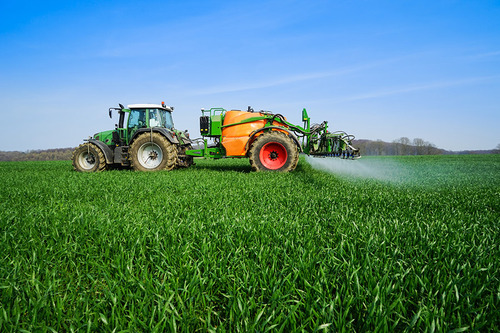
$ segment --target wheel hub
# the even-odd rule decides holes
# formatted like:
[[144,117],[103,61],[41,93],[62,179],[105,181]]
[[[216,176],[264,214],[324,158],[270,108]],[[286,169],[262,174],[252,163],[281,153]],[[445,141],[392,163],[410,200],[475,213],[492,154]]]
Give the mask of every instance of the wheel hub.
[[156,160],[158,157],[158,153],[155,151],[151,151],[149,155],[149,159],[154,160]]
[[158,167],[162,162],[164,158],[162,149],[159,145],[154,142],[147,142],[140,146],[137,153],[138,157],[138,161],[141,165],[143,167],[147,169],[154,169]]
[[87,154],[87,157],[85,159],[88,164],[93,164],[95,163],[95,159],[93,155],[94,154]]
[[269,154],[269,158],[274,161],[278,158],[278,153],[279,152],[273,151]]
[[86,170],[90,170],[93,169],[96,163],[96,158],[92,152],[84,152],[78,156],[78,163],[82,169]]
[[288,156],[287,150],[281,143],[277,142],[268,142],[262,147],[260,151],[259,156],[260,161],[265,168],[269,170],[277,170],[284,166],[287,160]]

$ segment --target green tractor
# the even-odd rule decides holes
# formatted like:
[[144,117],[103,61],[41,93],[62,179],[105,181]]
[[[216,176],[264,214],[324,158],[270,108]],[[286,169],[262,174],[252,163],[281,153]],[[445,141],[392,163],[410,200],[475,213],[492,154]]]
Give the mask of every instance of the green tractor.
[[187,132],[176,130],[173,123],[172,114],[174,107],[166,106],[162,101],[162,105],[152,104],[137,104],[129,105],[126,109],[121,103],[119,108],[109,108],[109,116],[112,117],[112,111],[117,110],[120,119],[113,130],[104,131],[95,134],[74,150],[72,159],[74,169],[81,172],[90,172],[103,171],[112,167],[131,167],[135,170],[143,171],[171,170],[177,167],[189,167],[193,162],[193,157],[185,154],[186,150],[192,149],[192,143]]

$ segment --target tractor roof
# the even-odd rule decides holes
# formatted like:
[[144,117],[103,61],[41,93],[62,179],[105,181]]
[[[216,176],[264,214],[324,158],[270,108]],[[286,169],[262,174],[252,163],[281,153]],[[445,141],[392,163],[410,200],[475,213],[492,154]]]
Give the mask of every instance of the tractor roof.
[[173,111],[173,108],[169,106],[166,105],[164,106],[157,104],[131,104],[127,106],[129,109],[148,108],[155,108],[164,109],[168,111]]

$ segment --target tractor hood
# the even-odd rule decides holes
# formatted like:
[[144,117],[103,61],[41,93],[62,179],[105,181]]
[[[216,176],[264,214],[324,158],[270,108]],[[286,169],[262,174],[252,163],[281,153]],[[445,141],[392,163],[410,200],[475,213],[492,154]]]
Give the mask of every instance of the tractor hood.
[[105,131],[99,132],[93,135],[93,139],[100,141],[106,144],[106,145],[110,145],[114,143],[112,142],[113,138],[113,134],[114,130],[107,130],[109,131]]

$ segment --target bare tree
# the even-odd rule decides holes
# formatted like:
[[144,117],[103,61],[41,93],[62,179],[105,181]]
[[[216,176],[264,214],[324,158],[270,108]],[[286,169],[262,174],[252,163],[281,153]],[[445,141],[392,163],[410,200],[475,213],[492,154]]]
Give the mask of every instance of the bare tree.
[[384,143],[382,140],[378,139],[372,144],[376,155],[386,155],[386,153],[384,150]]
[[424,148],[426,145],[427,144],[423,139],[419,138],[414,138],[413,141],[413,145],[415,149],[416,154],[419,155],[423,155],[424,153]]
[[435,145],[429,142],[426,142],[424,149],[424,154],[428,155],[437,154],[437,149]]
[[394,149],[394,155],[402,155],[401,149],[401,145],[398,139],[393,140],[392,142]]
[[408,155],[410,152],[410,139],[406,137],[401,137],[401,138],[394,140],[397,146],[396,150],[398,155]]

